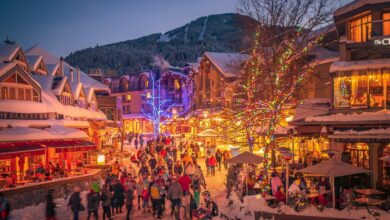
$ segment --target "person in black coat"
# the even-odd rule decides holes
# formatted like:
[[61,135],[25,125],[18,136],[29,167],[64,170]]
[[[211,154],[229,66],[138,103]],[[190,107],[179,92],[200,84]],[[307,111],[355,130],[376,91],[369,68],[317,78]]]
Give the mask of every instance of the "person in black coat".
[[122,213],[122,208],[124,204],[125,195],[124,194],[124,189],[120,182],[117,180],[115,180],[113,184],[113,189],[112,206],[112,211],[114,214],[114,209],[115,207],[116,213]]
[[79,219],[79,211],[81,211],[85,210],[85,207],[81,205],[80,189],[79,187],[75,187],[74,192],[71,196],[68,203],[68,207],[70,207],[73,213],[74,218],[72,219],[77,220]]
[[89,220],[91,215],[92,214],[93,214],[96,220],[98,220],[98,211],[100,198],[99,194],[92,189],[91,189],[87,196],[88,212],[87,220]]
[[52,189],[51,188],[48,192],[46,199],[46,220],[54,220],[56,219],[55,215],[56,217],[55,209],[56,205],[53,200],[53,196],[54,190]]

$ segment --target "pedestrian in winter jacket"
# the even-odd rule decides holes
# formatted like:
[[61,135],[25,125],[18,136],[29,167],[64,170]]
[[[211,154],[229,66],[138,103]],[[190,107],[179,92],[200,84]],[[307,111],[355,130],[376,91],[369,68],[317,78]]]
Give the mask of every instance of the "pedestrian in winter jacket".
[[[46,220],[55,220],[56,218],[55,209],[56,205],[53,200],[53,196],[54,190],[52,189],[51,188],[48,192],[46,200]],[[2,219],[1,217],[0,219]]]
[[218,149],[215,155],[217,162],[218,166],[218,170],[221,171],[222,161],[222,156],[223,158],[222,152]]
[[157,164],[157,161],[155,157],[151,157],[153,158],[149,159],[149,165],[152,170],[154,170]]
[[210,167],[211,175],[214,176],[215,176],[215,168],[217,165],[217,161],[215,156],[213,155],[211,155],[210,159],[209,157],[209,162],[208,162]]
[[127,212],[126,219],[128,220],[130,219],[130,215],[133,205],[134,193],[133,189],[130,189],[130,188],[126,190],[125,194],[126,200],[126,204]]
[[174,166],[174,171],[175,175],[180,176],[183,172],[183,168],[181,164],[180,165],[180,161],[176,161],[176,164]]
[[180,208],[180,201],[183,195],[183,191],[182,187],[179,182],[178,182],[176,177],[175,177],[171,180],[173,181],[168,190],[167,198],[171,201],[171,216],[172,216],[175,209],[176,206],[179,210]]
[[89,220],[91,215],[91,212],[94,216],[95,220],[98,220],[98,211],[100,198],[99,194],[92,189],[91,189],[89,193],[87,195],[88,213],[87,220]]
[[111,201],[112,195],[110,189],[109,190],[109,185],[104,185],[101,193],[101,197],[100,198],[102,202],[103,212],[103,220],[107,219],[105,218],[111,219],[111,209],[110,211]]
[[71,196],[68,203],[68,207],[70,207],[73,213],[73,220],[78,220],[79,218],[79,211],[83,211],[85,208],[82,206],[81,201],[80,193],[80,189],[79,187],[75,187],[74,189],[74,193]]
[[185,174],[179,178],[178,181],[182,187],[183,191],[183,193],[185,196],[188,192],[189,193],[190,186],[191,182],[191,180],[187,174]]
[[125,195],[124,194],[124,189],[123,187],[118,180],[115,180],[113,187],[113,195],[111,203],[112,203],[112,212],[114,212],[114,207],[116,212],[117,213],[122,213],[122,208],[124,204]]

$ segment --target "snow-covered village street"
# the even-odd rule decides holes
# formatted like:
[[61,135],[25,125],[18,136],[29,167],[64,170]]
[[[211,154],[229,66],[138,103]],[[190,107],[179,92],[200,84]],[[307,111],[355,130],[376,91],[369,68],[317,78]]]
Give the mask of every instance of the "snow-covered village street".
[[75,1],[64,0],[0,1],[0,220],[154,220],[313,220],[390,220],[390,0],[114,0]]

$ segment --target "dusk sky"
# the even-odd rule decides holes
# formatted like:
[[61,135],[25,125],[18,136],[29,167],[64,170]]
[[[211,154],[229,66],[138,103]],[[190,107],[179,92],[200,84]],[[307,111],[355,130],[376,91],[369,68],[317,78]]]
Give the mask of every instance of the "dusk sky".
[[11,0],[0,0],[0,37],[1,43],[7,36],[11,39],[22,45],[25,50],[33,45],[38,44],[58,56],[66,56],[72,51],[92,46],[133,39],[154,33],[164,32],[183,25],[199,17],[213,14],[235,12],[236,0],[92,0]]

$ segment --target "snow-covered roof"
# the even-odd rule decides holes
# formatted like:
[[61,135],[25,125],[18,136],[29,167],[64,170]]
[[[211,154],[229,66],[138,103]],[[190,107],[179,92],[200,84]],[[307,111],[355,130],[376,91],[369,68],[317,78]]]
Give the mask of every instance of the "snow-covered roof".
[[0,61],[3,62],[10,62],[11,60],[15,55],[20,48],[21,48],[20,45],[15,44],[15,45],[4,44],[0,44]]
[[334,16],[339,16],[357,9],[364,6],[365,5],[383,3],[387,3],[390,1],[386,0],[356,0],[350,3],[345,5],[346,6],[341,7],[334,12]]
[[223,53],[209,52],[205,52],[204,54],[218,69],[225,77],[236,77],[239,75],[239,71],[240,65],[242,65],[249,57],[250,56],[246,54],[234,53]]
[[3,119],[1,120],[0,121],[0,128],[6,128],[10,126],[13,127],[45,127],[59,125],[67,127],[82,128],[89,128],[91,124],[87,121],[83,120],[64,120],[66,119],[60,120],[55,119],[41,120],[25,120]]
[[49,75],[53,76],[59,68],[59,64],[46,64],[48,71],[48,75]]
[[[63,90],[67,82],[67,77],[59,76],[52,76],[36,75],[32,75],[33,79],[36,80],[41,86],[44,91],[52,93],[55,95],[61,95],[61,93]],[[59,80],[59,84],[58,82],[54,89],[53,86],[52,88],[54,79],[55,80]]]
[[145,119],[148,117],[141,113],[134,113],[132,114],[123,114],[122,117],[124,119]]
[[42,59],[42,56],[38,55],[27,55],[26,58],[28,63],[31,70],[36,70],[36,67],[37,69],[39,63]]
[[70,128],[58,125],[46,129],[42,129],[23,127],[17,127],[7,128],[0,130],[0,142],[17,141],[42,140],[59,139],[83,139],[88,138],[88,135],[84,132],[80,130],[74,128]]
[[359,130],[354,130],[352,129],[344,131],[334,131],[332,135],[329,135],[329,138],[342,138],[357,139],[355,138],[362,139],[373,139],[377,138],[381,139],[383,138],[390,139],[390,128],[386,128],[386,129],[381,128],[379,129]]
[[0,76],[1,76],[6,73],[11,69],[17,65],[15,62],[12,62],[8,63],[0,63]]
[[70,83],[71,88],[73,95],[76,99],[78,98],[82,90],[84,89],[82,83],[80,83],[78,82],[74,81]]
[[54,113],[55,111],[51,106],[46,103],[42,102],[29,101],[15,100],[0,100],[0,112],[24,113]]
[[321,122],[340,123],[351,122],[349,123],[355,122],[353,123],[360,122],[390,122],[390,110],[381,110],[379,111],[372,112],[354,113],[349,114],[337,113],[323,116],[319,116],[307,117],[304,122]]
[[[42,48],[38,46],[36,46],[29,48],[25,53],[28,55],[40,55],[42,56],[45,63],[46,64],[60,64],[60,59],[57,57],[51,54]],[[102,90],[109,91],[109,88],[103,84],[92,78],[88,76],[89,75],[81,71],[80,72],[80,79],[84,86],[87,87],[92,87],[96,90]],[[69,78],[70,76],[70,71],[68,71],[72,68],[75,69],[75,68],[64,61],[63,64],[63,68],[64,72],[63,74]]]
[[329,50],[329,49],[322,47],[318,47],[316,48],[315,48],[309,52],[309,55],[312,55],[316,57],[314,61],[318,65],[334,62],[340,60],[340,57],[339,52]]
[[329,99],[323,98],[318,98],[316,99],[306,99],[302,100],[300,104],[296,107],[295,112],[293,117],[293,121],[297,121],[309,117],[321,115],[328,113],[329,110],[331,106],[331,103]]
[[353,61],[337,61],[332,63],[330,67],[330,72],[346,71],[361,70],[373,69],[390,68],[390,59],[376,59],[378,60],[373,60]]

